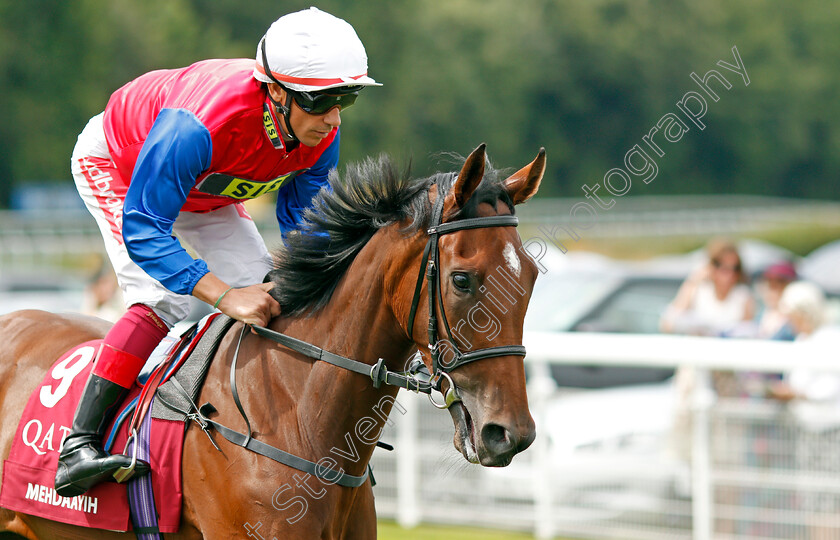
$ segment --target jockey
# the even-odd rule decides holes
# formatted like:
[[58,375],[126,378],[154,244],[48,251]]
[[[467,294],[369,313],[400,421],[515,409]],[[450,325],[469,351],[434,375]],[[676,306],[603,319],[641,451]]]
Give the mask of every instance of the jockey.
[[[244,323],[264,325],[280,313],[280,306],[269,294],[272,285],[262,283],[272,260],[256,227],[242,206],[244,200],[277,191],[276,215],[283,234],[297,227],[304,212],[338,163],[340,113],[354,102],[363,87],[379,84],[367,75],[367,57],[362,43],[349,23],[313,7],[275,20],[257,46],[256,59],[206,60],[181,69],[153,71],[134,80],[112,94],[104,112],[92,118],[79,137],[72,156],[72,170],[77,188],[99,227],[129,310],[106,335],[60,454],[54,489],[62,496],[77,496],[132,462],[126,455],[110,455],[102,449],[103,431],[154,349],[173,325],[188,316],[190,294]],[[202,259],[191,257],[174,235],[187,242]],[[148,473],[149,464],[138,462],[134,475]]]

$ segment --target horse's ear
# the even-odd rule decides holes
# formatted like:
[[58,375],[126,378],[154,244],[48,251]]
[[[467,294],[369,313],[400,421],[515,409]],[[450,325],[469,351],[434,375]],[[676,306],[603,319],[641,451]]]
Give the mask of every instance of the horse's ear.
[[486,144],[482,143],[472,152],[466,160],[450,192],[450,196],[454,196],[454,200],[456,208],[461,208],[469,199],[479,184],[484,175],[485,167],[485,152]]
[[515,205],[526,201],[532,197],[538,190],[544,173],[546,160],[545,153],[545,149],[541,148],[535,160],[506,179],[504,183],[507,192]]

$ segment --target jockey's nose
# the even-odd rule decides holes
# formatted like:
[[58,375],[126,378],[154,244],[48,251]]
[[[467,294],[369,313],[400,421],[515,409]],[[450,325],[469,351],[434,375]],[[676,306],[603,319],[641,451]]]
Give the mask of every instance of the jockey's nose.
[[341,123],[340,112],[340,107],[336,106],[331,109],[325,114],[324,118],[324,122],[333,128],[339,127]]

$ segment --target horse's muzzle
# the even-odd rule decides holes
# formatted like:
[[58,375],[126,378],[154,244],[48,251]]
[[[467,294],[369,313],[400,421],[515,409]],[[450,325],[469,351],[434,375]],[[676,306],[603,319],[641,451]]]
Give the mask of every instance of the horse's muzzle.
[[529,413],[519,422],[513,422],[509,427],[496,422],[490,422],[480,425],[470,413],[463,402],[457,402],[449,409],[454,421],[456,429],[454,444],[456,448],[461,452],[468,461],[488,467],[503,467],[509,465],[515,455],[529,447],[535,438],[535,425]]
[[480,441],[483,448],[479,449],[479,456],[482,466],[501,467],[507,466],[516,454],[525,450],[531,445],[535,438],[536,431],[532,420],[530,426],[526,426],[522,429],[516,429],[512,430],[498,424],[492,423],[485,424],[481,429]]

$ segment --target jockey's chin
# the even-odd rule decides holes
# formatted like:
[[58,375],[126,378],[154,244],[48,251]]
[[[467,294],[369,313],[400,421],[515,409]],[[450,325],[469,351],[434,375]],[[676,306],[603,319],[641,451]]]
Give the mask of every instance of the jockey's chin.
[[305,134],[299,137],[300,142],[304,145],[310,147],[314,147],[316,146],[331,133],[332,129],[331,128],[325,131],[319,130],[311,130]]

